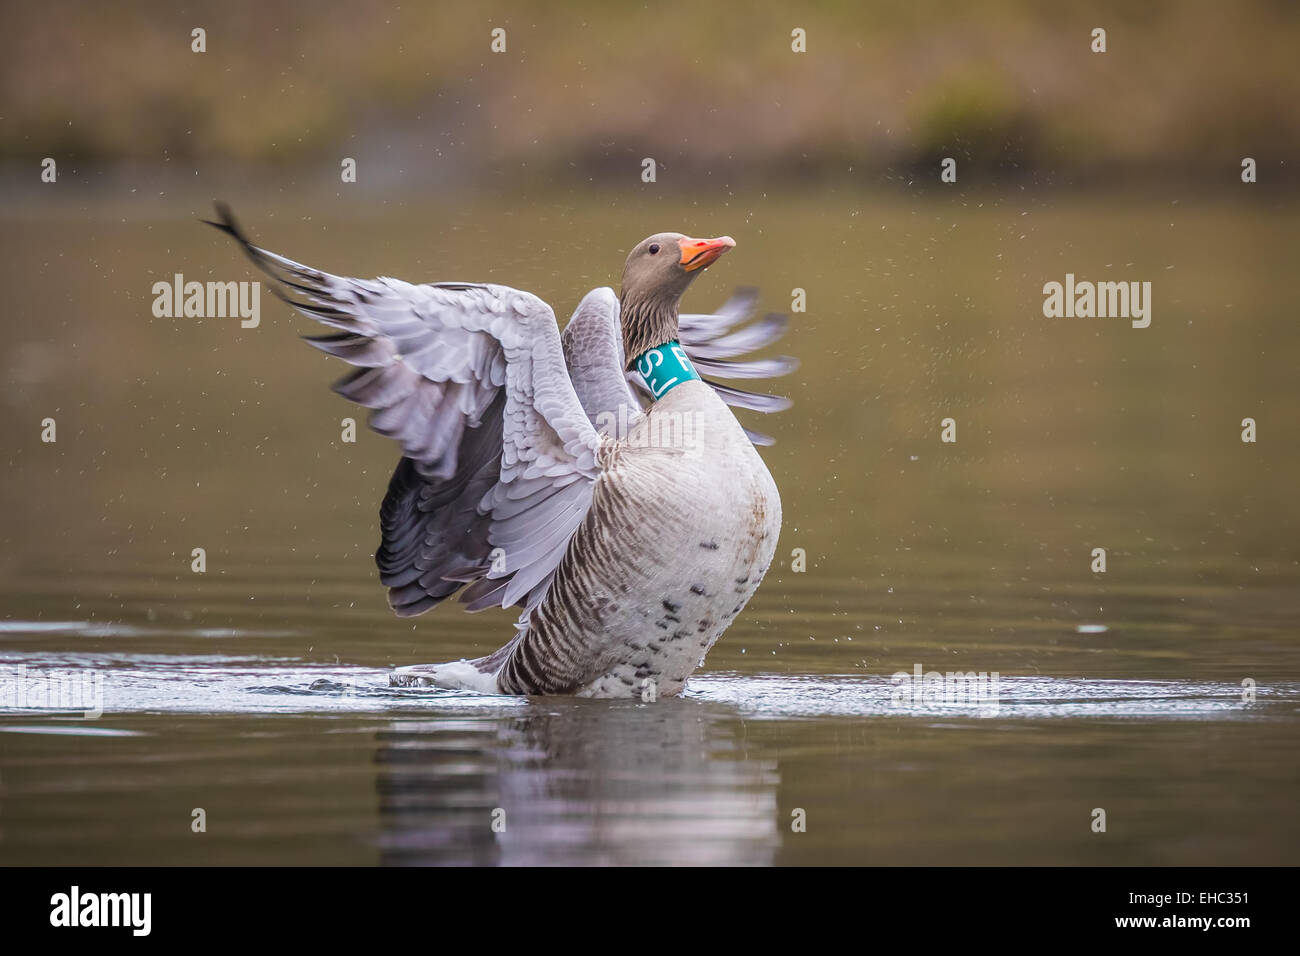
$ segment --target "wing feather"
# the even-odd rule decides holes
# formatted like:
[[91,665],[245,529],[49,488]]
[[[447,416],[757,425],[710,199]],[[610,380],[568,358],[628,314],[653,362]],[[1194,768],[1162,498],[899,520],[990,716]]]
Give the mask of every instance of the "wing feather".
[[215,226],[235,238],[252,261],[270,277],[272,291],[300,312],[339,331],[307,340],[313,347],[352,364],[356,370],[334,385],[340,395],[371,410],[370,427],[400,443],[403,455],[393,475],[380,514],[382,540],[375,558],[395,612],[404,616],[421,613],[460,590],[469,608],[522,605],[521,625],[543,595],[573,535],[586,515],[598,469],[596,453],[601,440],[585,413],[567,373],[564,350],[551,308],[531,294],[500,285],[469,283],[412,284],[393,278],[360,279],[335,276],[261,249],[248,240],[226,207],[219,205]]
[[594,427],[608,429],[611,424],[632,426],[643,414],[643,407],[624,372],[625,362],[620,316],[620,302],[611,288],[598,288],[587,294],[579,304],[564,331],[562,339],[568,371],[583,410]]

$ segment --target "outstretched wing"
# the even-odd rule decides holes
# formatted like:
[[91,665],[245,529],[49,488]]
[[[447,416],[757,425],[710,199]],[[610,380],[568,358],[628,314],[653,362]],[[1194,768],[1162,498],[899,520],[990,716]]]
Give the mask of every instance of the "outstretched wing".
[[583,298],[564,330],[562,340],[568,372],[579,400],[588,418],[599,431],[612,437],[626,437],[618,430],[632,427],[643,415],[642,404],[630,387],[624,373],[625,361],[620,318],[620,302],[611,288],[594,289]]
[[334,389],[369,410],[371,428],[400,442],[404,456],[394,474],[381,511],[382,543],[375,557],[395,611],[404,617],[421,613],[466,585],[462,598],[472,609],[523,604],[525,615],[539,602],[590,504],[600,438],[586,416],[566,372],[560,336],[552,310],[534,295],[500,285],[457,283],[412,284],[389,278],[366,280],[334,276],[262,250],[248,241],[225,206],[219,204],[217,227],[237,240],[256,265],[273,280],[272,290],[300,312],[341,331],[307,341],[358,368]]
[[[790,408],[790,400],[781,396],[743,390],[714,381],[712,377],[727,379],[757,379],[784,376],[798,367],[797,360],[787,355],[748,360],[742,358],[780,339],[787,331],[788,317],[774,312],[747,325],[758,299],[756,288],[739,288],[715,314],[680,314],[679,319],[679,339],[685,351],[704,379],[728,405],[768,413]],[[746,433],[756,445],[772,445],[773,438],[746,428]],[[640,376],[632,372],[627,377],[636,387],[645,388]]]

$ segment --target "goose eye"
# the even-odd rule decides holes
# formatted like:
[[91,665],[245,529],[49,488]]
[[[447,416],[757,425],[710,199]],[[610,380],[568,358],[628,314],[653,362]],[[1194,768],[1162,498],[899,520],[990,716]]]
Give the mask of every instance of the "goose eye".
[[652,255],[657,254],[660,250],[659,244],[651,244],[648,248],[648,252]]

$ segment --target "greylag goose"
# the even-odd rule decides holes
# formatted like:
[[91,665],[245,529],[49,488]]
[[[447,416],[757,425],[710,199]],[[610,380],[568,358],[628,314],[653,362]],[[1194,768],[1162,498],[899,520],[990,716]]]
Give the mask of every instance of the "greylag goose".
[[469,610],[521,607],[513,638],[482,659],[397,668],[391,682],[517,695],[567,694],[592,697],[674,696],[754,593],[773,560],[782,518],[778,489],[753,444],[771,441],[741,428],[728,404],[768,412],[789,406],[785,399],[743,391],[701,378],[700,371],[734,379],[783,375],[795,366],[791,358],[731,361],[782,336],[786,318],[775,314],[743,327],[757,296],[742,290],[716,314],[679,314],[680,297],[703,271],[736,244],[730,237],[695,239],[676,233],[655,234],[637,244],[626,259],[620,295],[601,287],[583,297],[561,337],[552,308],[532,294],[497,284],[344,279],[252,246],[225,206],[219,204],[215,226],[236,239],[284,301],[339,333],[306,340],[358,368],[334,387],[341,395],[371,410],[370,427],[399,441],[403,451],[379,513],[383,539],[375,558],[397,615],[419,615],[456,593]]

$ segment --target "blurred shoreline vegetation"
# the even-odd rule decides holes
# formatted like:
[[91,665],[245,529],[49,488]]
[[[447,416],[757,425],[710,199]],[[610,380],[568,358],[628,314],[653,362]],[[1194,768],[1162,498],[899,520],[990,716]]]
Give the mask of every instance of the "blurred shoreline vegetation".
[[[954,155],[962,182],[1044,176],[1069,184],[1220,175],[1231,185],[1242,156],[1254,156],[1276,185],[1293,176],[1278,166],[1300,146],[1300,5],[1262,0],[1135,3],[1115,0],[1078,7],[1024,0],[971,3],[695,3],[511,2],[411,4],[308,2],[179,5],[163,2],[116,4],[57,1],[9,6],[3,40],[0,163],[14,168],[50,155],[74,165],[300,167],[355,156],[365,176],[407,182],[412,169],[451,185],[497,176],[524,183],[555,178],[605,180],[637,173],[646,155],[677,176],[712,176],[720,184],[834,176],[907,177]],[[1090,52],[1090,31],[1107,29],[1108,53]],[[190,30],[206,29],[207,53],[190,52]],[[488,50],[493,27],[507,30],[507,52]],[[791,52],[792,28],[806,29],[808,53]]]

